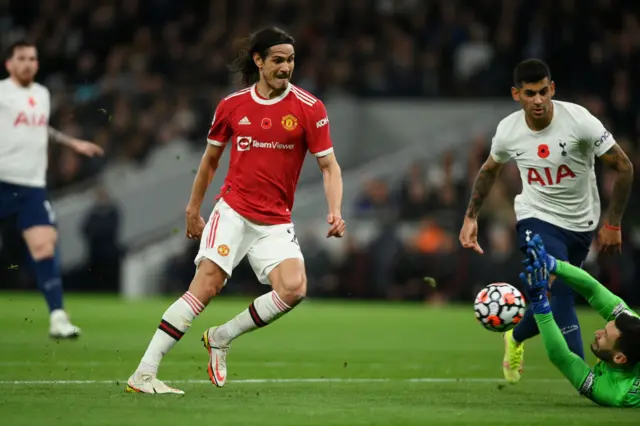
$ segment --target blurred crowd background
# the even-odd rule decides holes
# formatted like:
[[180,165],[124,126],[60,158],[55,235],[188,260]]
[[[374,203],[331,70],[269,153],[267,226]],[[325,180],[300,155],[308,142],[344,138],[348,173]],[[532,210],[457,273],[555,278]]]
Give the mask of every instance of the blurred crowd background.
[[[97,183],[104,166],[118,160],[144,168],[151,152],[176,140],[188,140],[196,151],[204,149],[204,139],[217,101],[238,87],[226,67],[236,54],[243,37],[260,25],[278,23],[290,31],[297,39],[297,64],[293,82],[326,100],[338,95],[369,99],[410,99],[414,101],[509,99],[513,66],[527,56],[547,60],[557,85],[557,99],[579,102],[604,122],[639,170],[640,118],[638,100],[640,65],[640,2],[617,0],[541,0],[533,3],[520,0],[60,0],[0,1],[0,40],[4,46],[22,37],[38,43],[41,68],[38,80],[50,88],[54,100],[51,124],[65,133],[93,141],[106,148],[106,158],[86,160],[53,143],[50,149],[49,186],[56,197],[88,187],[97,187],[97,204],[82,224],[88,248],[87,263],[77,270],[66,271],[68,287],[79,289],[118,290],[120,263],[128,248],[118,242],[119,207]],[[480,234],[484,257],[460,249],[457,236],[476,171],[487,157],[492,134],[470,135],[464,157],[452,152],[413,161],[393,180],[377,178],[374,171],[357,198],[344,200],[355,208],[350,221],[373,220],[378,224],[376,237],[365,245],[347,237],[345,252],[337,258],[310,237],[304,245],[311,296],[336,297],[405,299],[439,303],[472,298],[479,286],[499,280],[515,283],[521,255],[515,245],[513,198],[520,190],[520,179],[513,163],[503,171],[481,213]],[[599,256],[595,247],[584,267],[629,301],[640,302],[640,268],[635,266],[640,257],[640,193],[637,182],[623,223],[623,255]],[[170,261],[161,277],[163,292],[183,291],[192,277],[196,245]],[[226,293],[262,291],[247,265],[242,263]],[[615,174],[597,167],[604,211],[608,202]],[[3,244],[3,261],[18,264],[13,244]],[[402,223],[415,223],[415,232],[401,235],[397,231]],[[23,275],[9,286],[28,286],[33,284]],[[435,287],[423,279],[427,275],[435,279]],[[8,230],[3,241],[15,241]]]

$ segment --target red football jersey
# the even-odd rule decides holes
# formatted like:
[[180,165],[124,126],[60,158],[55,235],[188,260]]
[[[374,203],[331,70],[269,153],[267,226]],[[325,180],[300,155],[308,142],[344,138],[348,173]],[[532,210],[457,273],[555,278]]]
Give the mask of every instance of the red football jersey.
[[208,136],[208,142],[217,146],[225,146],[229,144],[231,149],[229,170],[219,195],[237,212],[248,219],[267,224],[291,223],[291,211],[293,207],[295,190],[307,151],[318,157],[325,156],[333,152],[326,109],[322,102],[307,92],[289,83],[282,95],[272,99],[265,99],[258,94],[255,85],[232,94],[221,101],[216,110]]

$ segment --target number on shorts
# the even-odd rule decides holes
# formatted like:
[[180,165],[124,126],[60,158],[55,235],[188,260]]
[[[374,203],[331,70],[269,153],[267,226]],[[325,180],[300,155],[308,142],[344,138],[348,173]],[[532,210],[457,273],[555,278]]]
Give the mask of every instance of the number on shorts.
[[297,236],[295,233],[295,232],[294,228],[291,228],[287,229],[287,233],[288,233],[293,236],[292,237],[291,243],[292,242],[299,246],[299,242],[298,241]]
[[54,212],[50,203],[48,200],[45,200],[43,204],[47,212],[49,221],[51,224],[55,223],[55,212]]

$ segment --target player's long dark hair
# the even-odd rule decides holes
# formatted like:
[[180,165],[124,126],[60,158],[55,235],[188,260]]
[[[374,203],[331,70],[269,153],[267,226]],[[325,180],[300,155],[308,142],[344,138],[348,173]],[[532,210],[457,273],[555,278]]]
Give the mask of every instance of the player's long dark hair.
[[616,317],[615,322],[616,327],[621,333],[616,342],[617,349],[623,353],[627,358],[627,365],[630,369],[636,366],[640,363],[640,318],[627,314],[621,314]]
[[231,65],[231,71],[235,73],[239,74],[241,81],[244,86],[249,86],[259,81],[259,70],[254,61],[253,57],[254,53],[258,53],[262,59],[266,58],[270,47],[280,44],[289,44],[294,45],[295,41],[293,37],[283,30],[276,27],[268,27],[250,35],[245,41],[245,45],[241,50],[238,56]]

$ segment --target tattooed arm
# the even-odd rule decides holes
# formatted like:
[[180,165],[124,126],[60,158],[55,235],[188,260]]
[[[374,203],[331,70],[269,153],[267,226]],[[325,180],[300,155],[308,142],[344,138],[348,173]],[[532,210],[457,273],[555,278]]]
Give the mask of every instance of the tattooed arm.
[[459,240],[464,248],[471,248],[479,254],[483,254],[483,251],[478,242],[477,237],[478,227],[477,220],[480,210],[492,187],[499,173],[502,168],[503,164],[498,162],[490,155],[481,168],[477,175],[472,189],[472,193],[465,216],[463,226],[460,233]]
[[613,192],[607,214],[605,216],[607,224],[613,227],[620,227],[621,222],[630,194],[634,176],[633,165],[627,156],[618,144],[614,144],[606,153],[599,157],[606,165],[617,172],[617,177],[614,185]]
[[489,156],[477,174],[472,190],[471,197],[466,212],[465,217],[472,219],[477,219],[478,214],[496,179],[499,173],[502,168],[503,164],[495,161],[492,156]]
[[598,241],[600,246],[600,250],[604,252],[615,252],[620,253],[622,248],[621,223],[624,212],[629,198],[634,177],[633,165],[624,152],[617,143],[612,146],[612,147],[599,157],[606,165],[617,172],[617,176],[614,184],[613,191],[605,218],[605,222],[598,234]]

